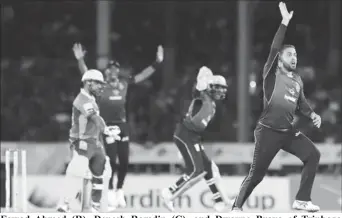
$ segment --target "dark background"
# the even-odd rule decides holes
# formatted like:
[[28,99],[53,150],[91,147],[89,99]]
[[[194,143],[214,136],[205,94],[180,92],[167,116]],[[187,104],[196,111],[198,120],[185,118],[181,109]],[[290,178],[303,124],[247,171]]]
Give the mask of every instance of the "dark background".
[[[193,82],[199,68],[203,65],[207,65],[216,73],[224,75],[230,84],[228,99],[219,109],[215,120],[210,127],[210,131],[205,138],[210,141],[237,141],[237,88],[237,1],[197,1],[167,3],[160,1],[143,2],[133,1],[119,1],[112,5],[111,32],[111,56],[119,60],[124,67],[135,74],[153,62],[157,45],[162,44],[172,48],[174,52],[174,61],[169,68],[160,69],[149,81],[130,87],[129,114],[132,140],[144,144],[152,144],[164,141],[171,141],[175,124],[189,101]],[[27,3],[9,3],[1,5],[1,141],[67,141],[70,124],[71,104],[79,89],[80,74],[71,49],[74,42],[79,41],[84,45],[87,51],[86,61],[89,67],[96,68],[96,1],[77,2],[51,1],[47,2],[27,1]],[[299,62],[298,71],[305,83],[305,93],[315,111],[321,115],[323,120],[322,128],[318,130],[305,120],[301,126],[303,131],[316,142],[341,142],[341,83],[339,79],[341,72],[340,65],[340,2],[336,1],[286,1],[288,9],[296,11],[287,32],[285,43],[296,45]],[[250,80],[256,82],[256,88],[246,87],[250,93],[250,125],[249,140],[253,141],[252,132],[257,119],[262,109],[260,74],[268,53],[271,42],[281,20],[277,1],[254,1],[250,6],[251,26],[251,43]],[[162,82],[166,76],[172,78],[168,83]]]

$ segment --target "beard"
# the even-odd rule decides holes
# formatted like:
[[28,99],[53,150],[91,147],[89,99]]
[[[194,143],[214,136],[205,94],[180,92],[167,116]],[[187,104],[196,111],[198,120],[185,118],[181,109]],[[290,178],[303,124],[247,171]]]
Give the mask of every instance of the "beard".
[[288,71],[295,71],[296,69],[296,65],[294,66],[291,64],[290,64],[283,62],[283,67]]
[[98,97],[100,96],[103,90],[104,89],[95,89],[91,88],[90,91],[90,92],[93,96]]

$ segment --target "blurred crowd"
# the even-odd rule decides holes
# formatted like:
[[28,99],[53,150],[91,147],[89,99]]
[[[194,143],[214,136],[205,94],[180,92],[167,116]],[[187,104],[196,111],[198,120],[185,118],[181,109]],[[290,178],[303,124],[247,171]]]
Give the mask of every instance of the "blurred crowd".
[[[228,99],[219,106],[216,119],[212,123],[205,138],[210,141],[236,141],[237,125],[237,84],[236,80],[237,10],[235,1],[203,3],[178,3],[174,8],[173,15],[164,11],[168,9],[163,2],[146,3],[120,2],[113,5],[111,41],[112,45],[112,55],[128,70],[135,74],[154,61],[157,45],[162,44],[167,40],[173,45],[175,53],[174,72],[161,68],[149,80],[137,85],[132,85],[129,91],[129,118],[132,140],[145,144],[152,144],[164,141],[171,141],[174,128],[188,104],[191,97],[191,89],[199,67],[205,64],[215,72],[224,75],[229,82]],[[86,61],[89,67],[96,67],[96,7],[93,1],[83,3],[75,2],[37,2],[6,5],[2,5],[2,25],[1,96],[1,133],[3,141],[56,141],[67,140],[70,125],[71,105],[80,88],[80,73],[71,49],[74,42],[79,41],[86,47],[87,53]],[[321,129],[315,129],[308,120],[299,117],[298,127],[316,142],[341,142],[341,85],[339,81],[338,54],[329,48],[329,8],[327,2],[315,0],[310,11],[305,10],[305,2],[300,1],[289,4],[295,11],[295,18],[290,25],[286,38],[286,43],[296,45],[299,61],[298,72],[303,78],[306,96],[317,113],[322,116],[323,123]],[[250,93],[250,140],[253,140],[252,134],[256,121],[262,110],[262,85],[260,76],[274,34],[280,22],[280,18],[276,3],[259,3],[252,7],[253,12],[251,33],[252,44],[250,84],[247,88]],[[168,84],[162,83],[164,74],[171,74],[174,79]],[[168,27],[167,19],[174,19],[173,26]],[[168,28],[172,28],[172,36],[166,34]]]

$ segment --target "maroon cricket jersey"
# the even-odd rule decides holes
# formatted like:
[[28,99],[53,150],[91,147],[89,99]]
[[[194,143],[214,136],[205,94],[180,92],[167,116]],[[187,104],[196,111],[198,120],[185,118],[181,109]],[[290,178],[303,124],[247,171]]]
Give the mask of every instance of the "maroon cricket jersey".
[[303,88],[303,83],[299,75],[293,72],[288,73],[283,71],[276,66],[271,67],[277,63],[277,58],[282,45],[286,30],[286,25],[281,24],[273,40],[269,56],[263,70],[263,84],[264,98],[263,96],[264,107],[263,111],[259,119],[259,123],[265,126],[276,130],[285,131],[291,129],[294,123],[294,116],[297,110],[309,118],[313,111],[309,105],[304,95]]
[[215,101],[210,98],[207,94],[200,94],[199,96],[193,99],[186,114],[184,119],[183,120],[183,124],[186,128],[190,130],[198,133],[202,133],[206,128],[214,116],[216,111],[216,106]]
[[106,122],[106,123],[115,122],[119,123],[126,122],[127,118],[126,117],[126,106],[128,86],[133,82],[133,79],[129,78],[121,78],[117,87],[113,87],[107,83],[104,87],[103,91],[101,95],[97,100],[100,109],[100,113],[103,118]]

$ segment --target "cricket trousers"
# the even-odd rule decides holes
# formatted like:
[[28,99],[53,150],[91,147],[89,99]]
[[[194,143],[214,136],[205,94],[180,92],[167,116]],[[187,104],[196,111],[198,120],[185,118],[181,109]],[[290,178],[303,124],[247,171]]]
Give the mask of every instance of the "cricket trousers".
[[[108,121],[107,126],[112,126],[116,125],[120,128],[121,132],[119,136],[120,136],[122,140],[116,141],[113,143],[108,143],[106,139],[107,135],[103,135],[104,139],[104,142],[106,153],[110,160],[110,164],[112,171],[112,173],[109,182],[109,190],[113,190],[114,188],[114,176],[116,169],[117,171],[117,178],[116,189],[120,189],[122,188],[128,171],[129,163],[129,124],[125,122],[109,122]],[[117,166],[116,162],[117,158],[119,161],[119,165]]]
[[267,172],[269,166],[276,155],[281,149],[296,156],[303,162],[304,166],[302,172],[300,186],[296,196],[296,200],[307,201],[311,201],[311,192],[313,185],[320,158],[320,153],[311,140],[300,132],[294,129],[284,132],[279,131],[266,127],[259,123],[258,123],[254,132],[255,144],[253,159],[248,176],[244,180],[240,188],[239,193],[234,202],[234,207],[241,208],[254,189],[263,179]]
[[197,133],[191,131],[181,124],[179,124],[176,128],[174,135],[174,142],[178,148],[182,156],[185,163],[185,172],[183,176],[176,181],[174,185],[170,186],[169,188],[173,196],[173,199],[181,195],[190,188],[198,182],[204,177],[208,185],[214,196],[213,197],[216,202],[222,201],[221,195],[215,183],[212,167],[213,162],[207,156],[201,143],[201,136]]

